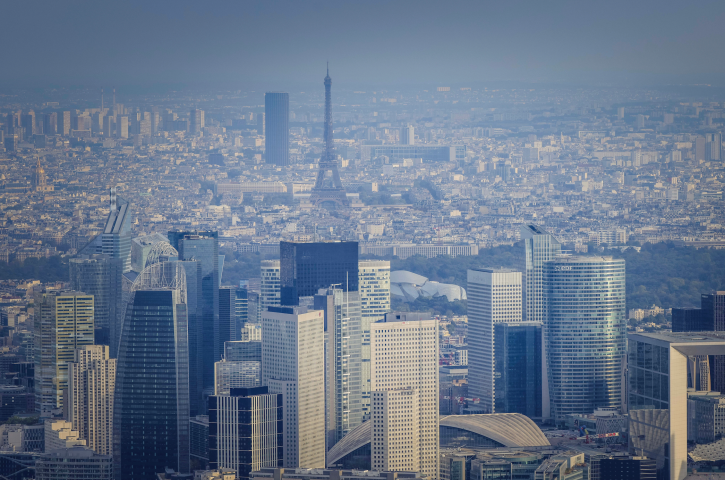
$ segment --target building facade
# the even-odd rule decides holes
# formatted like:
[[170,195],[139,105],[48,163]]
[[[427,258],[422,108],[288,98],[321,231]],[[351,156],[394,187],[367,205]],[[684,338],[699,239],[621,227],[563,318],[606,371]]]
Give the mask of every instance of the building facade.
[[209,396],[209,458],[210,468],[217,469],[225,468],[235,470],[237,479],[249,478],[250,473],[266,467],[282,467],[283,451],[283,403],[281,394],[269,394],[267,387],[233,388],[229,394]]
[[494,413],[496,402],[494,325],[498,323],[518,323],[522,321],[522,273],[506,269],[482,268],[468,271],[467,293],[469,324],[468,382],[469,386],[469,396],[480,399],[480,403],[486,413]]
[[371,451],[371,466],[373,470],[418,472],[432,479],[437,479],[439,474],[438,377],[438,322],[421,313],[387,313],[384,320],[371,324],[371,414],[372,418]]
[[280,260],[263,260],[261,263],[261,281],[260,304],[261,311],[270,306],[280,306]]
[[69,404],[67,409],[72,427],[80,433],[80,438],[86,440],[86,445],[92,450],[101,455],[112,455],[112,444],[113,416],[117,360],[109,358],[109,347],[102,345],[91,345],[77,349],[75,353],[75,361],[69,364],[68,400]]
[[503,322],[494,325],[494,373],[495,411],[499,413],[520,413],[531,418],[541,418],[542,394],[541,364],[542,328],[540,323],[534,322]]
[[94,344],[94,296],[74,291],[45,291],[35,296],[34,340],[36,411],[41,412],[63,407],[63,390],[68,387],[68,364],[74,361],[75,349]]
[[289,165],[289,94],[281,92],[267,92],[265,95],[265,114],[264,118],[265,138],[265,159],[266,163],[284,167]]
[[183,473],[189,473],[189,370],[185,277],[183,268],[176,262],[164,262],[146,268],[141,282],[134,284],[121,334],[116,384],[113,437],[114,441],[114,467],[117,478],[132,478],[142,480],[154,480],[157,473],[168,467]]
[[552,417],[558,421],[572,413],[589,413],[600,407],[622,407],[625,403],[623,384],[626,335],[625,284],[625,263],[623,259],[595,256],[560,256],[545,264],[545,283],[547,290],[548,315],[546,325],[549,389]]
[[270,307],[262,315],[262,385],[269,387],[269,393],[282,394],[284,418],[284,466],[290,468],[325,468],[325,423],[324,312],[315,310],[309,310],[305,307]]

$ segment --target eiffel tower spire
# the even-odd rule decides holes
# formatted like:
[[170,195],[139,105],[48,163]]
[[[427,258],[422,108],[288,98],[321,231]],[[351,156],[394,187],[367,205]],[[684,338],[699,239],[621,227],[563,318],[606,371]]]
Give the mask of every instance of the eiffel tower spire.
[[315,184],[310,199],[311,203],[318,205],[325,203],[333,202],[341,206],[348,206],[349,202],[346,195],[346,192],[341,182],[339,174],[336,155],[334,149],[333,130],[331,100],[331,79],[329,75],[329,64],[328,62],[327,74],[324,80],[325,90],[325,116],[324,133],[325,149],[319,163],[319,168]]

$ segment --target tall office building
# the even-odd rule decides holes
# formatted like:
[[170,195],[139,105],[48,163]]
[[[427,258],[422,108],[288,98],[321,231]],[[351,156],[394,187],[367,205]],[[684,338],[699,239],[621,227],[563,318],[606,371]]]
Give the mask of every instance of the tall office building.
[[219,288],[219,340],[222,344],[219,358],[223,358],[224,350],[224,344],[237,339],[239,335],[235,331],[237,326],[236,313],[237,288],[230,286],[224,286]]
[[26,114],[21,115],[21,125],[24,129],[26,138],[31,138],[33,134],[37,133],[36,124],[35,114],[33,110],[31,110]]
[[265,95],[265,113],[264,117],[265,143],[265,155],[266,163],[279,166],[289,166],[289,94],[280,92],[267,92]]
[[51,112],[53,113],[44,114],[43,119],[43,131],[45,135],[53,135],[57,134],[58,128],[58,114],[55,112]]
[[94,306],[95,344],[110,345],[110,332],[112,320],[115,322],[119,306],[118,299],[121,289],[121,260],[112,258],[108,255],[101,254],[79,255],[69,260],[70,280],[70,288],[94,296]]
[[261,282],[260,305],[261,309],[264,310],[269,306],[280,306],[280,260],[262,260],[261,265]]
[[437,479],[439,474],[438,369],[438,322],[421,313],[387,313],[385,319],[371,325],[371,344],[372,432],[371,447],[372,469],[386,471],[410,471],[419,472],[431,479]]
[[325,468],[325,461],[324,342],[324,312],[300,307],[288,307],[269,307],[262,315],[262,385],[269,387],[269,392],[282,394],[284,418],[284,468]]
[[541,418],[541,392],[542,374],[541,363],[542,331],[541,324],[536,322],[521,322],[507,323],[494,323],[494,373],[495,413],[520,413],[530,418]]
[[706,145],[705,146],[706,151],[705,154],[707,161],[723,161],[722,150],[722,133],[707,133],[705,136]]
[[58,134],[64,136],[68,136],[70,132],[71,128],[71,111],[61,111],[58,117]]
[[199,134],[205,126],[205,114],[204,110],[197,109],[193,109],[190,111],[189,130],[191,134]]
[[117,187],[111,187],[110,192],[110,211],[106,221],[102,235],[101,253],[105,254],[112,258],[117,258],[122,260],[122,273],[126,273],[131,271],[131,241],[132,237],[131,228],[132,221],[131,208],[131,204],[117,193]]
[[232,361],[224,359],[215,363],[215,395],[228,395],[231,390],[235,388],[248,388],[259,387],[261,383],[261,362],[257,361]]
[[115,386],[117,361],[109,358],[109,347],[104,345],[91,345],[80,348],[75,351],[75,361],[69,364],[68,399],[69,404],[67,409],[72,428],[78,431],[81,439],[86,440],[86,445],[95,452],[102,455],[112,455],[113,450],[112,435]]
[[482,268],[468,271],[467,291],[469,323],[469,351],[468,360],[469,378],[469,395],[474,398],[480,398],[480,402],[486,413],[495,413],[496,398],[495,385],[495,351],[494,324],[504,322],[511,323],[522,322],[522,277],[521,272],[505,269]]
[[170,244],[177,250],[180,260],[189,261],[195,260],[201,263],[201,312],[201,323],[196,327],[196,332],[202,332],[201,344],[196,362],[200,362],[202,374],[202,388],[209,393],[213,392],[214,363],[222,358],[224,342],[230,340],[228,325],[220,325],[219,306],[219,295],[220,277],[219,270],[220,260],[218,250],[218,235],[217,231],[193,232],[169,231],[168,236]]
[[548,373],[546,360],[547,336],[546,332],[547,306],[547,295],[544,283],[544,265],[561,253],[561,244],[555,237],[536,225],[526,225],[521,228],[521,237],[525,243],[525,252],[523,269],[524,273],[523,282],[523,317],[525,321],[542,323],[542,339],[543,343],[542,350],[542,416],[547,419],[551,417]]
[[115,124],[116,126],[116,137],[121,139],[125,139],[129,137],[129,116],[117,116]]
[[360,297],[361,319],[362,357],[362,376],[361,374],[363,420],[369,419],[370,411],[370,374],[371,370],[370,363],[370,327],[372,323],[384,319],[384,314],[390,311],[390,262],[379,260],[360,260],[358,266],[358,286]]
[[209,330],[204,330],[204,306],[202,272],[202,262],[198,260],[180,260],[176,262],[185,270],[188,335],[190,415],[195,416],[201,414],[205,411],[203,401],[204,377],[204,357],[205,341],[210,337]]
[[707,160],[706,153],[707,152],[706,145],[706,141],[705,137],[698,136],[693,143],[693,152],[695,156],[695,160],[698,162]]
[[401,128],[400,137],[400,143],[403,145],[414,145],[415,141],[414,134],[414,128],[411,124]]
[[623,407],[623,382],[626,333],[625,296],[625,260],[599,256],[562,256],[545,263],[545,280],[548,296],[548,316],[544,333],[547,337],[547,351],[552,417],[559,422],[567,415],[575,413],[590,413],[601,407]]
[[113,433],[115,478],[146,480],[155,480],[158,473],[170,468],[182,473],[189,473],[189,366],[185,272],[179,262],[164,262],[147,267],[134,285],[126,312],[126,316],[121,334],[116,384]]
[[63,406],[63,392],[68,386],[68,364],[74,361],[76,348],[94,344],[94,300],[92,295],[73,291],[47,291],[38,293],[35,298],[34,339],[36,410],[42,413]]
[[361,327],[359,292],[346,292],[336,286],[319,291],[314,297],[314,309],[324,311],[325,335],[325,385],[326,397],[325,401],[326,415],[326,445],[327,451],[362,422]]
[[358,242],[328,242],[304,243],[280,242],[280,287],[281,305],[299,305],[299,297],[315,295],[319,289],[337,285],[345,291],[358,292]]
[[281,468],[283,457],[283,395],[270,393],[266,387],[234,388],[230,394],[222,395],[218,394],[209,398],[209,461],[211,469],[233,469],[238,480],[249,478],[250,473],[266,467]]

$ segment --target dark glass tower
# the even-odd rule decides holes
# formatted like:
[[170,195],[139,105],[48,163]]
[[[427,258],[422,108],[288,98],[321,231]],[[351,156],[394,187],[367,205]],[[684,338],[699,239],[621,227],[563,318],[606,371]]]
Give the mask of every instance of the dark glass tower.
[[280,92],[269,92],[265,94],[265,151],[266,163],[281,166],[289,166],[289,94]]
[[209,397],[209,462],[212,469],[228,468],[236,470],[238,479],[248,479],[250,473],[266,467],[278,468],[282,466],[283,457],[283,394],[269,394],[267,386],[253,388],[232,388],[229,395],[217,395]]
[[[121,260],[112,258],[107,255],[98,254],[80,256],[69,261],[70,279],[71,289],[94,296],[94,308],[95,344],[110,345],[110,337],[111,319],[115,319],[117,311],[120,307],[119,301],[121,289]],[[114,359],[117,352],[113,352]]]
[[494,324],[494,353],[495,409],[496,413],[519,413],[532,418],[538,418],[542,417],[541,402],[542,387],[541,346],[542,325],[537,322],[524,322],[522,323],[500,323]]
[[167,466],[184,473],[189,473],[189,392],[187,336],[187,312],[184,269],[172,262],[159,264],[157,268],[146,268],[143,279],[131,293],[121,334],[116,383],[114,421],[114,466],[117,479],[154,480]]
[[333,285],[338,285],[343,291],[358,292],[358,242],[337,242],[303,243],[280,242],[280,283],[281,305],[299,305],[299,298],[303,296],[313,296],[322,288],[328,288]]
[[203,357],[202,353],[204,349],[203,320],[202,273],[201,262],[194,260],[177,261],[184,268],[186,276],[187,304],[187,313],[189,337],[188,341],[189,357],[189,374],[190,412],[191,416],[203,414],[205,410],[203,403]]
[[201,335],[201,349],[198,353],[197,361],[202,365],[202,388],[213,393],[214,363],[222,358],[224,338],[228,339],[227,334],[223,334],[219,319],[219,289],[220,281],[218,245],[218,233],[214,231],[195,232],[168,231],[169,242],[178,252],[179,260],[194,260],[200,262],[202,278],[201,285],[202,314],[200,327],[196,329]]
[[240,336],[240,333],[235,333],[237,323],[236,318],[236,287],[225,286],[219,289],[219,313],[220,339],[222,346],[227,342],[235,340]]

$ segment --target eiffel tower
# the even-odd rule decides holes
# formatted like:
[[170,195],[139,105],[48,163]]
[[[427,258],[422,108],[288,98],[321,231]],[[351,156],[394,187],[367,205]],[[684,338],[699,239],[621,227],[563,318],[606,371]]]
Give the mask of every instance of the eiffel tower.
[[329,75],[329,66],[328,64],[327,75],[324,80],[325,90],[325,121],[324,130],[325,150],[319,162],[319,167],[315,184],[310,197],[310,201],[314,206],[333,207],[334,205],[341,206],[349,206],[349,201],[346,195],[346,191],[341,182],[337,162],[337,158],[334,151],[331,100],[331,79]]

